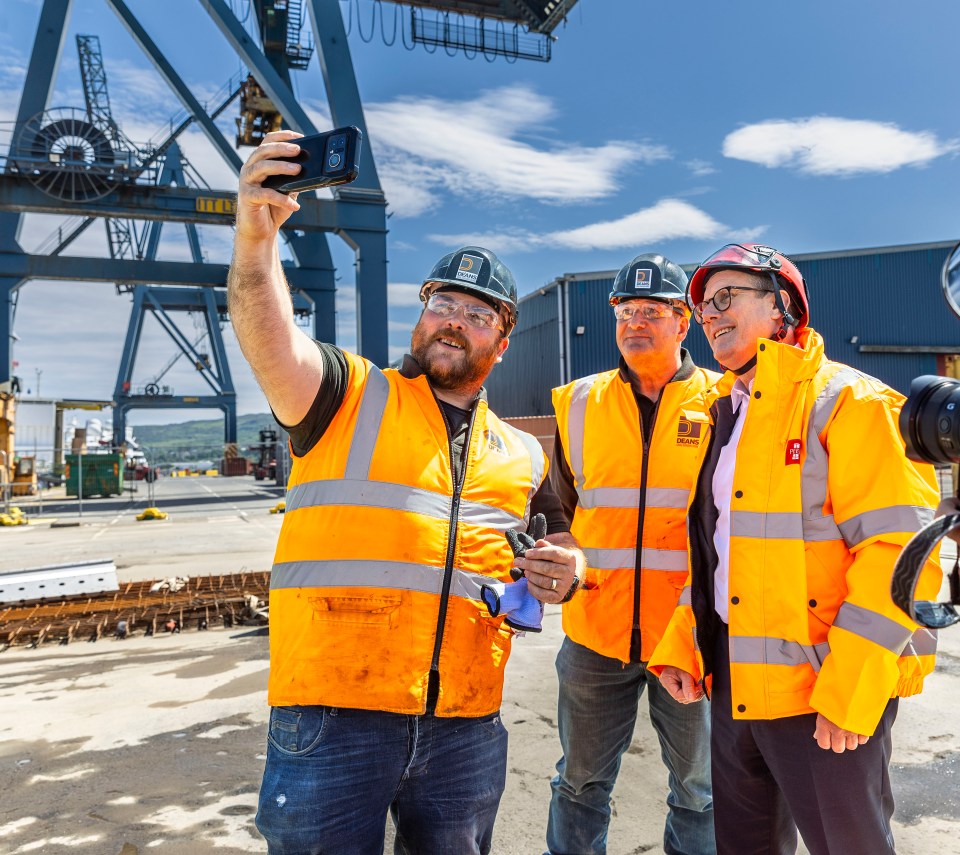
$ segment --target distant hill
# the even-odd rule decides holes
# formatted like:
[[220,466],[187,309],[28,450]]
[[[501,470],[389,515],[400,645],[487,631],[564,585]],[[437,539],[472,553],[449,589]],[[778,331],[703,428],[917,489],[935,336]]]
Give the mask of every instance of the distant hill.
[[[202,460],[219,460],[223,455],[224,433],[224,420],[220,419],[196,420],[175,424],[138,426],[134,428],[134,436],[143,449],[151,465]],[[250,446],[259,443],[259,430],[266,428],[277,429],[277,425],[270,413],[238,415],[238,443],[241,456],[252,457],[255,453],[245,450]]]

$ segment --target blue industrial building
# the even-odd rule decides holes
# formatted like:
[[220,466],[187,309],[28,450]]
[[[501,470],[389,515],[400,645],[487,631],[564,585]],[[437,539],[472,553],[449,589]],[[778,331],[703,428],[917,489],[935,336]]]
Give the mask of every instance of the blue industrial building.
[[[913,377],[924,374],[941,374],[960,377],[960,320],[949,308],[940,285],[942,267],[954,244],[943,242],[790,256],[803,273],[811,295],[811,326],[824,337],[828,357],[847,363],[906,393]],[[615,344],[615,320],[607,299],[616,271],[566,274],[519,300],[519,321],[512,334],[509,350],[486,383],[492,409],[504,417],[552,415],[550,388],[616,366],[619,355]],[[698,365],[718,369],[702,330],[693,322],[685,344]],[[684,266],[689,274],[696,265]]]

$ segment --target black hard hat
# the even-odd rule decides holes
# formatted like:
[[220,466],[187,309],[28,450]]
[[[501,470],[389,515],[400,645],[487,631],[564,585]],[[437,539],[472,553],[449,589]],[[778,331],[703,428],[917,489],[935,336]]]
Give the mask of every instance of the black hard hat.
[[653,253],[645,253],[637,256],[617,273],[609,299],[611,306],[630,299],[642,298],[653,299],[674,304],[689,311],[686,301],[687,276],[680,266],[659,254]]
[[476,246],[466,246],[446,255],[436,263],[424,281],[420,291],[420,300],[426,302],[437,283],[473,294],[486,300],[493,300],[505,316],[505,331],[508,335],[517,321],[517,289],[513,275],[492,251]]

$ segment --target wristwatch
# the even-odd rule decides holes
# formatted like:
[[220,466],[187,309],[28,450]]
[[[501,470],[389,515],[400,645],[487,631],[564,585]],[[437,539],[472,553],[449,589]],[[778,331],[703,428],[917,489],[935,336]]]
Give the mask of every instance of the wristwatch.
[[575,574],[573,580],[569,589],[562,599],[558,602],[562,604],[569,602],[580,588],[580,577]]

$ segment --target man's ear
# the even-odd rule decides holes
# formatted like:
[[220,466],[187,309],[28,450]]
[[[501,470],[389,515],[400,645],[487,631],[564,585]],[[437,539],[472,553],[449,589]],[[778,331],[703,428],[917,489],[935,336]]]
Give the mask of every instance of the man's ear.
[[690,326],[690,318],[685,313],[681,318],[678,334],[678,342],[683,342],[688,334]]
[[508,348],[509,344],[509,336],[504,336],[499,343],[498,346],[497,356],[495,360],[496,363],[500,363],[502,361],[502,357]]
[[784,289],[780,289],[780,294],[787,313],[794,315],[793,301],[789,292]]

